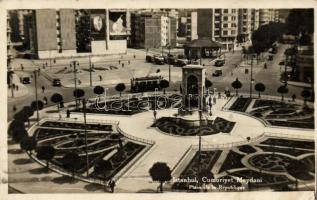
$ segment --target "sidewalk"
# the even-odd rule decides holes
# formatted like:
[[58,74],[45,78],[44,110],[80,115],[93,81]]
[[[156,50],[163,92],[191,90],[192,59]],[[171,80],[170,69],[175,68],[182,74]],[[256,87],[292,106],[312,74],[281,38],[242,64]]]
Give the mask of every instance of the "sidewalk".
[[[8,89],[7,95],[8,97],[8,101],[10,101],[16,98],[20,98],[29,94],[28,88],[20,82],[20,80],[17,74],[13,74],[13,78],[12,83],[15,84],[16,87],[18,87],[18,91],[15,87],[14,89],[12,88]],[[12,98],[12,94],[13,92],[13,96]]]

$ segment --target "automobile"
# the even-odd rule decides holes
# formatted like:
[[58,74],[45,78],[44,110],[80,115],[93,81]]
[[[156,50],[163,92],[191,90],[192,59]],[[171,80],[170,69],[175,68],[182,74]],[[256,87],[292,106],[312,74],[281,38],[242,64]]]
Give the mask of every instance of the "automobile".
[[220,60],[216,60],[214,66],[219,67],[223,66],[225,64],[225,60],[223,59],[218,59]]
[[212,74],[212,76],[216,76],[217,77],[222,75],[222,70],[216,69],[218,70],[214,70],[216,71]]
[[30,77],[23,77],[22,79],[22,83],[25,84],[30,84],[31,82]]
[[146,62],[152,62],[153,58],[152,60],[152,56],[148,55],[146,55]]
[[154,63],[157,64],[163,65],[164,63],[164,57],[159,55],[154,55]]
[[285,61],[283,60],[279,62],[279,65],[285,65]]
[[166,64],[174,64],[175,63],[175,59],[173,55],[165,55],[164,57],[163,55],[164,61]]
[[61,85],[61,80],[56,78],[57,79],[53,79],[52,84],[54,87],[60,87]]
[[176,66],[178,66],[182,67],[188,64],[189,63],[187,59],[177,59],[176,64]]

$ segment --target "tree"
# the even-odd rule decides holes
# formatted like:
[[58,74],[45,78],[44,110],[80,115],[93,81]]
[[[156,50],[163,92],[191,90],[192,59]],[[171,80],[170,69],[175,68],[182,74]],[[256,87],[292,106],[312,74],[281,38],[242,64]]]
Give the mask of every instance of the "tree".
[[21,149],[26,151],[30,153],[30,152],[36,148],[37,144],[37,142],[34,137],[27,137],[29,136],[22,138],[21,142],[20,140],[20,145]]
[[57,93],[56,93],[52,95],[50,100],[54,103],[57,104],[58,112],[59,110],[59,105],[63,100],[63,96],[61,94]]
[[205,86],[208,90],[212,85],[212,82],[210,80],[206,79],[205,80]]
[[12,138],[15,142],[19,143],[21,142],[23,138],[28,136],[28,131],[27,133],[26,129],[20,129],[22,130],[17,130],[12,133]]
[[163,88],[163,93],[166,94],[166,88],[170,87],[169,86],[169,81],[168,81],[164,79],[162,80],[161,80],[159,84],[160,88]]
[[38,109],[41,110],[44,108],[44,104],[43,101],[39,100],[37,101],[32,101],[30,107],[31,105],[31,107],[34,111],[37,110],[37,103],[38,105]]
[[120,83],[115,86],[115,90],[120,93],[120,98],[122,94],[122,93],[126,88],[125,84],[124,83]]
[[149,171],[150,176],[151,176],[153,181],[159,181],[160,183],[160,192],[163,192],[163,183],[172,179],[171,172],[170,168],[168,167],[166,163],[161,162],[157,162],[153,164],[153,165]]
[[49,161],[53,159],[56,153],[56,151],[54,147],[52,146],[41,146],[37,148],[36,153],[37,151],[36,157],[40,160],[45,160],[46,162],[46,167],[48,173],[49,167]]
[[289,14],[286,20],[286,26],[288,34],[297,35],[300,33],[313,33],[314,31],[314,9],[292,9]]
[[281,101],[284,101],[284,94],[287,94],[288,92],[288,88],[287,87],[283,85],[284,86],[280,86],[277,90],[277,92],[281,94]]
[[260,93],[265,91],[266,88],[264,84],[262,83],[257,83],[257,85],[256,83],[254,87],[255,89],[259,94],[259,98],[261,98]]
[[95,94],[100,95],[104,93],[105,91],[104,87],[100,86],[95,86],[93,91],[94,91]]
[[16,119],[14,119],[10,124],[8,128],[8,135],[11,135],[12,137],[13,132],[25,129],[25,125],[23,121]]
[[72,175],[73,179],[74,178],[75,170],[79,169],[81,167],[82,163],[81,163],[79,155],[75,153],[71,152],[68,153],[63,156],[62,161],[64,168],[70,171],[71,171]]
[[34,111],[31,107],[32,106],[24,106],[21,111],[22,112],[23,112],[27,115],[28,127],[30,126],[30,121],[29,119],[32,115],[33,117]]
[[309,90],[305,89],[301,92],[301,95],[304,99],[304,106],[307,106],[307,99],[311,96],[311,92]]
[[108,160],[101,160],[97,162],[94,167],[94,171],[99,174],[102,174],[104,176],[104,180],[106,180],[108,174],[112,169],[113,171],[113,166],[111,162]]
[[236,96],[238,96],[238,91],[242,86],[242,84],[238,79],[237,77],[236,79],[233,83],[232,81],[232,85],[231,83],[232,87],[236,90]]

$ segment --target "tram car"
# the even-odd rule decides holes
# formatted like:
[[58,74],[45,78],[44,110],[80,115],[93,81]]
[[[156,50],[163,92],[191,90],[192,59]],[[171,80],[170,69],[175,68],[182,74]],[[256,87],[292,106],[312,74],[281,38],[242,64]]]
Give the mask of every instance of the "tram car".
[[131,92],[142,92],[151,91],[155,91],[155,88],[158,88],[158,90],[162,90],[161,89],[159,85],[161,80],[163,80],[163,77],[161,76],[150,76],[146,77],[142,77],[136,78],[131,79]]

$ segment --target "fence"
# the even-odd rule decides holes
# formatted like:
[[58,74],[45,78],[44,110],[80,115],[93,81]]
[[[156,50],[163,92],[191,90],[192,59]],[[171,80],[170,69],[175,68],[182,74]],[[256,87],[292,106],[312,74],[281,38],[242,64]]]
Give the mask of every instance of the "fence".
[[[64,122],[70,122],[79,123],[83,123],[83,121],[79,120],[77,119],[79,118],[62,118],[60,119],[56,117],[57,118],[51,117],[47,117],[49,118],[45,118],[40,121],[40,125],[41,124],[47,121]],[[91,120],[87,119],[86,122],[90,124],[105,124],[114,125],[118,125],[119,123],[118,121],[110,120]]]
[[154,145],[155,143],[155,141],[145,139],[134,136],[128,134],[119,127],[119,124],[117,127],[118,132],[120,133],[127,138],[132,140],[135,141],[151,145]]

